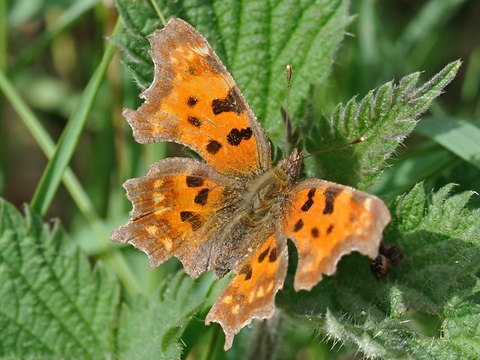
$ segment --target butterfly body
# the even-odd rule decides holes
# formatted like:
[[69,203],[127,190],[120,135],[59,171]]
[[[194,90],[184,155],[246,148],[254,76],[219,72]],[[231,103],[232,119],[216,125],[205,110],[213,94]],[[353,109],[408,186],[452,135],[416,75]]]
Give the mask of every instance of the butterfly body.
[[157,31],[149,37],[152,48],[150,52],[155,66],[154,82],[140,95],[146,100],[138,110],[125,109],[124,115],[132,128],[135,139],[139,142],[172,141],[185,145],[199,154],[206,163],[190,159],[174,158],[162,160],[152,165],[148,174],[140,178],[127,180],[124,186],[133,205],[129,223],[116,229],[111,236],[112,241],[132,244],[149,255],[151,266],[157,266],[175,255],[181,262],[187,274],[196,277],[208,270],[214,270],[217,278],[231,271],[235,273],[233,279],[212,307],[204,322],[219,322],[226,333],[225,349],[231,347],[234,335],[254,318],[271,318],[275,310],[275,295],[283,286],[288,264],[287,239],[291,239],[297,248],[299,260],[294,283],[295,290],[310,289],[326,275],[332,275],[341,256],[352,251],[358,251],[372,258],[376,256],[383,229],[390,220],[390,215],[384,203],[376,197],[348,187],[317,179],[309,179],[297,182],[303,154],[296,149],[274,167],[272,163],[268,138],[231,76],[203,36],[182,19],[172,19],[163,30]]

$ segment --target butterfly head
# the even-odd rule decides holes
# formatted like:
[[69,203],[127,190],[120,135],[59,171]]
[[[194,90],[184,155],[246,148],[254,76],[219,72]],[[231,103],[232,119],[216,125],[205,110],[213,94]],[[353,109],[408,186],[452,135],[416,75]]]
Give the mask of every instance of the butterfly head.
[[294,183],[298,177],[300,172],[303,159],[303,152],[298,150],[297,148],[294,148],[292,152],[288,158],[283,159],[279,162],[278,167],[285,171],[286,175],[286,180],[288,184]]

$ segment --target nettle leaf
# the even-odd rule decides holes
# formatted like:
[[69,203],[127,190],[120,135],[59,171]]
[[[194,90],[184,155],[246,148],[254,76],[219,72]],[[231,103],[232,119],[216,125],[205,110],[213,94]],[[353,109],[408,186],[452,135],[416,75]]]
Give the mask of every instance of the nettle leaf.
[[16,358],[102,358],[113,352],[113,328],[119,296],[119,286],[109,274],[98,264],[93,272],[89,261],[79,250],[67,249],[65,236],[63,231],[56,223],[52,230],[27,209],[25,218],[11,205],[0,198],[0,356]]
[[367,357],[428,359],[435,358],[474,358],[480,354],[480,247],[480,209],[470,210],[466,205],[474,193],[469,191],[449,197],[453,185],[449,185],[432,194],[426,194],[423,185],[419,184],[410,193],[398,198],[392,208],[393,219],[384,237],[384,242],[393,244],[404,251],[405,261],[391,270],[384,279],[376,280],[369,272],[368,260],[355,255],[342,259],[337,275],[325,279],[310,292],[295,293],[292,289],[286,289],[278,298],[285,310],[295,319],[315,330],[320,338],[329,339],[346,347],[353,345]]
[[[286,92],[285,70],[287,63],[292,66],[294,73],[289,105],[290,114],[304,113],[304,99],[308,98],[310,86],[325,79],[330,72],[335,53],[351,20],[348,14],[349,1],[343,0],[282,0],[274,3],[251,0],[222,1],[218,0],[205,2],[197,2],[193,5],[180,2],[156,1],[166,19],[173,16],[182,18],[197,28],[207,39],[232,74],[253,110],[274,143],[278,144],[284,140],[284,128],[280,107],[285,106]],[[148,87],[153,79],[153,65],[148,55],[149,44],[145,37],[156,29],[163,27],[158,15],[150,1],[144,0],[139,1],[117,0],[118,7],[126,29],[124,34],[113,39],[123,51],[125,62],[132,71],[136,80],[142,88]],[[300,120],[300,116],[292,116],[293,121]]]
[[[315,121],[309,118],[304,127],[306,149],[315,156],[306,160],[315,171],[310,175],[363,189],[367,189],[373,185],[379,177],[385,165],[385,160],[390,157],[395,150],[416,125],[418,116],[427,110],[435,98],[441,94],[444,88],[455,76],[461,64],[460,60],[449,64],[430,80],[421,86],[416,87],[420,74],[419,72],[403,77],[397,85],[389,82],[370,92],[359,102],[354,98],[345,105],[339,105],[334,111],[329,121]],[[361,137],[367,138],[364,142],[345,148],[345,145]]]
[[175,276],[164,279],[158,292],[148,300],[138,297],[130,307],[124,306],[119,323],[118,346],[118,352],[121,359],[169,359],[180,358],[182,351],[182,346],[179,340],[188,323],[201,308],[206,296],[200,292],[195,293],[194,288],[195,281],[186,276],[183,271],[179,271]]

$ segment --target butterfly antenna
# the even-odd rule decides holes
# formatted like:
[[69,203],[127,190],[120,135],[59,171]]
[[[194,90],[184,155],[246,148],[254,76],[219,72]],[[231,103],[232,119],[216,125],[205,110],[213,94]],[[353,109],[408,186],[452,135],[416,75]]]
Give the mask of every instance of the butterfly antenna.
[[289,104],[290,90],[292,74],[292,70],[291,66],[287,63],[286,70],[286,87],[287,85],[286,93],[286,107],[283,113],[284,117],[285,127],[285,145],[284,154],[287,154],[287,146],[290,145],[289,142],[291,131],[291,125],[289,113]]
[[361,143],[367,140],[367,137],[363,136],[360,137],[347,143],[341,144],[341,145],[322,150],[317,151],[304,156],[304,158],[305,158],[333,151],[341,150],[349,147],[356,144]]

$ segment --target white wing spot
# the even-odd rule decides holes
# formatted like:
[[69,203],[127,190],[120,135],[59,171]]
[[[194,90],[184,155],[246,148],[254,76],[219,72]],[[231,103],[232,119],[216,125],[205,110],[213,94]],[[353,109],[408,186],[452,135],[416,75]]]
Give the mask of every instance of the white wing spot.
[[196,52],[200,55],[202,56],[206,56],[210,54],[210,52],[207,46],[200,46],[196,48]]
[[257,291],[256,293],[256,297],[259,298],[263,297],[265,295],[265,291],[263,286],[260,286]]
[[249,303],[252,303],[255,297],[255,292],[253,291],[251,292],[250,293],[248,300]]
[[158,179],[154,181],[153,184],[154,189],[161,189],[164,183],[164,180],[162,179]]
[[237,315],[239,313],[240,305],[241,304],[236,304],[232,309],[232,314]]
[[172,240],[169,238],[164,238],[163,237],[162,242],[165,248],[168,252],[172,249]]
[[153,225],[149,225],[145,227],[146,232],[150,235],[153,236],[157,235],[158,231],[158,227],[157,227]]
[[274,285],[274,282],[272,282],[274,281],[270,282],[267,288],[267,293],[271,293],[273,289]]

